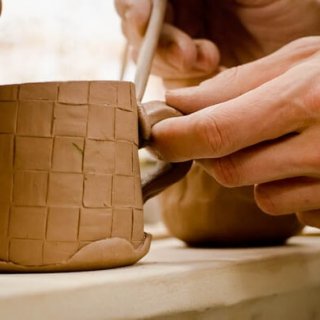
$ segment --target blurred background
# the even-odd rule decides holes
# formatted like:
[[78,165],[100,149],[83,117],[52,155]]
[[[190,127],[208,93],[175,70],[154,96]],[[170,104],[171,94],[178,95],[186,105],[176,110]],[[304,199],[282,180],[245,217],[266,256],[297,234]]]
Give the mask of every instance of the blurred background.
[[[113,0],[3,0],[3,9],[0,24],[0,84],[43,81],[70,80],[119,80],[123,53],[125,45],[125,39],[121,32],[121,23],[115,9]],[[163,90],[160,79],[154,77],[150,77],[144,100],[163,99]],[[159,223],[158,199],[150,201],[146,206],[145,211],[146,221],[150,223]],[[140,154],[143,173],[152,169],[153,161],[143,150]],[[135,69],[134,65],[131,61],[127,69],[125,80],[133,81]]]
[[[7,83],[56,80],[119,80],[121,60],[126,39],[122,36],[120,20],[115,9],[113,0],[27,0],[3,0],[3,10],[0,22],[0,64],[1,68],[0,79],[1,84]],[[152,77],[146,94],[145,99],[161,98],[163,93],[160,81],[156,78]],[[130,64],[126,76],[126,80],[132,80],[134,76],[134,65]]]

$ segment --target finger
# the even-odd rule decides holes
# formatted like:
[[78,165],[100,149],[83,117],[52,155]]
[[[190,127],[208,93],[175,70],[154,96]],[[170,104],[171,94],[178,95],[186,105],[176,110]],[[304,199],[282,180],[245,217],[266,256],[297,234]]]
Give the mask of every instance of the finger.
[[[211,42],[207,40],[192,40],[187,34],[176,28],[168,24],[164,24],[160,38],[158,49],[153,62],[152,73],[161,77],[167,80],[180,80],[204,77],[205,76],[214,74],[218,68],[220,56],[217,47]],[[133,53],[135,61],[138,55],[138,48]]]
[[166,81],[170,81],[202,78],[205,79],[212,76],[218,72],[220,59],[220,55],[216,46],[211,42],[207,40],[193,40],[188,36],[177,29],[167,36],[168,41],[166,46],[160,47],[154,61],[152,70],[153,74],[161,77]]
[[301,79],[301,72],[306,69],[296,71],[292,69],[285,74],[235,99],[203,109],[187,116],[181,118],[164,120],[153,127],[154,147],[158,149],[163,158],[172,161],[183,161],[191,159],[220,158],[250,146],[266,141],[276,139],[289,133],[302,131],[312,120],[312,115],[306,112],[306,102],[303,98],[313,87],[309,84],[314,82],[313,73],[309,79]]
[[259,144],[259,145],[241,150],[228,156],[217,159],[206,159],[198,161],[208,173],[216,179],[221,184],[228,187],[237,187],[249,185],[258,184],[300,176],[304,176],[319,177],[320,165],[318,160],[320,156],[320,152],[318,148],[314,148],[314,142],[318,140],[319,132],[319,128],[315,132],[305,131],[300,134],[296,134],[284,137],[275,141]]
[[130,44],[139,45],[147,27],[151,12],[152,4],[150,0],[116,0],[115,5],[118,12],[122,19],[122,30],[128,40]]
[[317,178],[302,177],[298,178],[295,178],[274,182],[264,184],[256,185],[254,191],[255,200],[260,209],[267,213],[274,215],[278,215],[294,213],[302,211],[306,211],[315,210],[320,208],[320,179]]
[[200,86],[191,88],[174,90],[166,92],[166,103],[178,109],[185,114],[190,113],[208,106],[232,99],[239,96],[248,91],[256,88],[268,81],[282,74],[296,64],[309,57],[319,50],[320,37],[307,37],[309,38],[300,39],[291,43],[272,54],[256,61],[237,67],[226,70],[213,78],[202,83]]
[[200,39],[195,39],[194,43],[196,47],[197,53],[195,64],[194,63],[193,67],[195,70],[206,71],[207,75],[208,74],[216,72],[217,68],[219,67],[220,59],[220,54],[218,49],[216,45],[212,42],[208,40]]
[[299,212],[298,211],[297,216],[301,223],[305,225],[308,225],[313,227],[320,228],[320,210],[318,209],[316,210],[307,211]]
[[[161,70],[163,75],[167,75],[172,73],[172,71],[183,71],[187,70],[195,59],[197,54],[195,46],[192,39],[185,33],[178,29],[168,24],[164,24],[160,37],[156,55],[153,62],[153,71]],[[136,59],[138,54],[138,49],[134,54],[134,58]]]

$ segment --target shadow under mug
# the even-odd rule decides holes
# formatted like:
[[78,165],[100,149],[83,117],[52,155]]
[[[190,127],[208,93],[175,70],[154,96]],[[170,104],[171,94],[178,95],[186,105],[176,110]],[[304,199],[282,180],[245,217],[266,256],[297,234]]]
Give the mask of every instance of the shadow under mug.
[[120,81],[75,81],[63,82],[30,83],[0,86],[0,271],[44,271],[87,270],[117,267],[135,263],[148,252],[151,236],[144,233],[143,212],[143,202],[160,191],[166,186],[178,180],[189,170],[191,163],[163,166],[142,185],[140,178],[138,151],[139,146],[147,144],[153,124],[165,118],[180,115],[177,111],[161,103],[152,103],[146,106],[138,106],[135,96],[135,88],[132,83]]

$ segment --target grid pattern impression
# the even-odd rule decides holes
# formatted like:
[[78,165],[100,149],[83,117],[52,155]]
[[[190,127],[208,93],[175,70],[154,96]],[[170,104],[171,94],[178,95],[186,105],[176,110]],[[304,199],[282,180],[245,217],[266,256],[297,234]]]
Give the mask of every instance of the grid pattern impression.
[[73,82],[12,85],[0,87],[0,259],[24,265],[37,265],[58,263],[67,259],[83,246],[97,240],[113,237],[121,237],[138,246],[144,239],[141,189],[138,156],[138,146],[137,113],[133,85],[126,82],[98,81],[96,82]]

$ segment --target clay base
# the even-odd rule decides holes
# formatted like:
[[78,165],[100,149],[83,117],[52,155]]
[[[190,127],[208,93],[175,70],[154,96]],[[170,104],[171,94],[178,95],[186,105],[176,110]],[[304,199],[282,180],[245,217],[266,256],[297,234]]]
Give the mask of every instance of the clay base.
[[221,186],[198,165],[194,165],[186,177],[165,191],[162,196],[162,214],[164,222],[173,236],[177,237],[193,247],[244,247],[281,245],[290,237],[299,233],[303,227],[294,215],[279,216],[279,217],[267,215],[258,208],[254,200],[252,187],[246,187],[230,189]]
[[145,240],[136,248],[127,240],[119,238],[112,238],[96,241],[82,248],[75,254],[67,260],[59,264],[46,265],[40,266],[26,266],[4,261],[0,261],[0,271],[11,272],[46,272],[69,271],[81,271],[105,269],[127,266],[135,263],[139,260],[149,251],[152,236],[145,233]]

